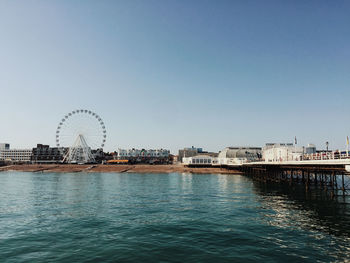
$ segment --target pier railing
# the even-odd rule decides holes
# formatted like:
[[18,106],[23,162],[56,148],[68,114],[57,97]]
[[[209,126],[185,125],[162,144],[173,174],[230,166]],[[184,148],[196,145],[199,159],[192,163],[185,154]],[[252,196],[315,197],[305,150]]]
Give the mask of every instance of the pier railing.
[[350,159],[350,154],[345,152],[340,152],[337,151],[333,152],[322,152],[310,154],[304,154],[303,159],[304,160],[331,160],[346,159]]

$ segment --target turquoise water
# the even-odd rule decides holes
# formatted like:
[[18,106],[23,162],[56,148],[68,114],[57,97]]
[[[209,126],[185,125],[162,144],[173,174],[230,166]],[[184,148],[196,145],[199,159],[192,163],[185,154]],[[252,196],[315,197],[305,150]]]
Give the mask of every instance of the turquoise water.
[[0,178],[0,262],[159,262],[300,262],[325,262],[350,260],[350,207],[340,200],[334,201],[321,194],[306,195],[302,188],[270,187],[254,182],[249,178],[237,175],[153,174],[80,173],[73,174],[2,172]]

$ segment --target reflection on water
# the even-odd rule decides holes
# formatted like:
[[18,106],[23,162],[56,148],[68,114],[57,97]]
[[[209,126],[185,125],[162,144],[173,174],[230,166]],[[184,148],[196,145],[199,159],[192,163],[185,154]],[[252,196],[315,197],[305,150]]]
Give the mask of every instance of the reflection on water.
[[[290,186],[287,184],[280,185],[263,183],[258,181],[254,181],[254,190],[256,194],[260,196],[261,204],[267,208],[275,210],[276,216],[275,222],[277,225],[286,222],[291,222],[299,227],[304,227],[313,230],[319,230],[327,232],[333,235],[342,236],[350,238],[350,207],[349,198],[340,196],[337,198],[333,198],[326,192],[320,189],[313,189],[307,193],[303,185],[294,185]],[[286,217],[289,220],[281,220]]]
[[[349,259],[350,248],[349,244],[350,240],[350,205],[347,198],[340,197],[338,198],[331,198],[331,196],[321,189],[314,189],[310,192],[306,192],[304,186],[300,185],[294,185],[290,186],[287,184],[280,185],[274,184],[270,184],[254,181],[254,191],[259,196],[259,200],[262,209],[270,212],[263,212],[261,216],[266,223],[278,228],[293,229],[302,233],[307,233],[308,236],[319,242],[315,247],[320,250],[324,249],[322,243],[328,243],[329,247],[327,253],[337,259]],[[289,241],[287,246],[295,245]],[[277,241],[282,242],[282,240]]]
[[350,260],[350,226],[349,206],[341,199],[337,201],[331,199],[322,191],[305,194],[304,187],[295,187],[261,184],[241,175],[152,174],[81,173],[75,174],[17,173],[6,172],[0,174],[0,262],[64,262],[107,261],[152,262],[156,261],[173,262],[270,262],[316,262],[343,261]]

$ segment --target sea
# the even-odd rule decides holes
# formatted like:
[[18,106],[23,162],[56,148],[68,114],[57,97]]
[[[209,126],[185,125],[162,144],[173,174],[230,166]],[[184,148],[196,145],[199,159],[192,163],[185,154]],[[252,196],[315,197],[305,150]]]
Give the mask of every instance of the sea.
[[0,262],[350,262],[350,201],[342,197],[333,199],[323,191],[316,190],[306,193],[304,187],[297,185],[277,185],[258,182],[247,176],[241,175],[203,174],[81,173],[56,173],[0,172]]

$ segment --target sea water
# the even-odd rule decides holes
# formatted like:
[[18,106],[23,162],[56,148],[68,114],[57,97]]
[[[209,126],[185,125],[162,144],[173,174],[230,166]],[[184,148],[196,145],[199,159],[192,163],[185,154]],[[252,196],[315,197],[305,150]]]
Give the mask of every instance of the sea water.
[[248,177],[239,175],[193,174],[67,173],[56,173],[2,172],[0,176],[0,262],[201,262],[311,262],[350,261],[350,207],[343,199],[333,200],[321,192],[305,193],[304,188],[296,186],[267,185],[256,182]]

